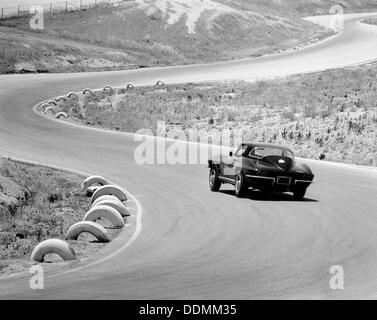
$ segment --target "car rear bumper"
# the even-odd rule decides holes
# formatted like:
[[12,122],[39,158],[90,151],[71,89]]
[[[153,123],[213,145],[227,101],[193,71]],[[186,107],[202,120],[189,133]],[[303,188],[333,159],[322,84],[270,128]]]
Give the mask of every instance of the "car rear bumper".
[[260,188],[269,188],[281,191],[287,191],[292,190],[296,188],[307,188],[314,181],[306,180],[295,179],[292,177],[279,176],[275,177],[259,176],[255,175],[247,174],[245,176],[247,182],[251,187]]
[[315,182],[308,180],[295,180],[294,183],[297,186],[304,186],[308,187],[309,186],[313,183]]
[[276,181],[277,180],[273,177],[258,176],[254,175],[247,175],[249,174],[245,175],[245,176],[247,183],[251,185],[252,186],[258,186],[269,187],[273,187]]

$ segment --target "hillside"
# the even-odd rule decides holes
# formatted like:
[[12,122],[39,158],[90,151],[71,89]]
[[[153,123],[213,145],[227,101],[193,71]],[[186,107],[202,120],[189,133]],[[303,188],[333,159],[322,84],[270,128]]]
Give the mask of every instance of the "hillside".
[[64,39],[60,39],[39,33],[31,33],[24,31],[0,27],[0,73],[55,72],[80,72],[90,70],[97,71],[132,68],[135,68],[135,59],[120,50],[82,43]]
[[92,126],[130,132],[147,132],[151,130],[156,134],[157,121],[165,121],[167,128],[165,133],[169,138],[182,137],[182,129],[188,139],[190,130],[197,132],[200,138],[206,138],[210,131],[218,139],[223,130],[232,130],[234,135],[241,132],[246,141],[271,142],[290,146],[298,156],[317,159],[322,153],[327,160],[373,166],[377,166],[377,150],[376,146],[377,132],[377,87],[376,83],[377,63],[341,70],[334,70],[313,74],[292,76],[287,78],[253,83],[241,82],[234,82],[218,84],[193,84],[171,85],[163,87],[142,87],[131,90],[119,90],[115,92],[100,92],[90,95],[80,95],[79,99],[72,98],[62,105],[56,111],[65,111],[69,116],[70,120]]
[[[0,60],[2,64],[0,73],[17,71],[15,65],[19,63],[26,63],[37,66],[37,70],[46,72],[93,70],[100,68],[131,68],[147,66],[184,64],[252,57],[316,41],[332,33],[301,19],[295,8],[257,0],[250,3],[245,1],[195,0],[190,1],[180,0],[138,0],[125,2],[119,6],[102,5],[83,11],[55,14],[51,17],[45,16],[45,30],[31,32],[28,17],[14,18],[0,21],[0,26],[5,27],[0,30]],[[93,51],[93,63],[90,62],[90,51]],[[37,38],[37,48],[29,44],[34,42]],[[98,60],[101,55],[104,60],[101,64]],[[72,56],[83,57],[76,61]],[[50,41],[57,40],[59,45]],[[68,44],[65,40],[73,41]]]
[[345,13],[372,11],[377,11],[377,2],[374,0],[331,0],[218,0],[224,3],[232,3],[232,5],[248,10],[255,10],[255,8],[259,8],[259,10],[264,10],[264,12],[277,12],[291,14],[296,14],[302,17],[312,15],[323,15],[330,14],[331,7],[335,5],[341,5]]

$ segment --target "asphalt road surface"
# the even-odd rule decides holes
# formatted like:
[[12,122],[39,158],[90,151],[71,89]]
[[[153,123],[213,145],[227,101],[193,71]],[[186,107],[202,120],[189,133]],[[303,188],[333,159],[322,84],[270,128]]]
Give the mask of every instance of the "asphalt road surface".
[[[159,77],[168,82],[177,82],[234,79],[254,79],[327,69],[360,63],[377,58],[377,28],[357,23],[361,16],[349,16],[340,35],[313,47],[282,55],[231,62],[192,66],[146,69],[134,71],[78,74],[22,75],[0,76],[0,152],[5,155],[37,161],[105,176],[129,190],[142,204],[141,232],[127,248],[122,247],[133,232],[137,217],[130,218],[130,224],[117,240],[107,246],[96,258],[102,258],[115,251],[113,255],[102,262],[92,265],[79,264],[79,269],[69,264],[47,270],[44,290],[34,291],[29,288],[29,274],[0,280],[0,298],[90,299],[95,298],[129,299],[200,298],[218,299],[283,298],[374,298],[377,291],[377,174],[375,170],[352,168],[317,162],[310,162],[318,182],[308,189],[306,201],[296,202],[288,195],[277,195],[269,199],[253,190],[246,199],[236,199],[231,186],[223,187],[220,193],[210,193],[207,180],[208,172],[205,165],[137,165],[134,160],[134,150],[137,144],[131,135],[97,131],[48,120],[33,112],[33,106],[42,100],[75,90],[102,87],[106,84],[119,85],[132,81],[136,84],[154,83]],[[331,265],[340,265],[344,267],[345,289],[337,291],[329,289],[330,271]]]

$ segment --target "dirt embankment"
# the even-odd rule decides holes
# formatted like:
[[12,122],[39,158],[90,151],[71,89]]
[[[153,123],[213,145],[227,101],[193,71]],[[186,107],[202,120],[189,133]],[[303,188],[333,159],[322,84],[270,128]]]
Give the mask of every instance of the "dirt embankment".
[[[13,161],[0,157],[0,276],[24,271],[34,263],[30,261],[30,255],[34,247],[40,242],[46,239],[55,238],[65,239],[67,230],[75,223],[81,221],[90,206],[90,201],[80,189],[81,183],[85,177],[71,173],[46,167],[27,164]],[[79,259],[89,256],[106,244],[97,242],[95,237],[89,234],[83,233],[77,240],[69,242],[75,251]],[[111,228],[110,222],[105,219],[98,222],[107,229],[111,240],[119,234],[120,230]],[[53,254],[45,257],[45,263],[58,262],[62,259]]]

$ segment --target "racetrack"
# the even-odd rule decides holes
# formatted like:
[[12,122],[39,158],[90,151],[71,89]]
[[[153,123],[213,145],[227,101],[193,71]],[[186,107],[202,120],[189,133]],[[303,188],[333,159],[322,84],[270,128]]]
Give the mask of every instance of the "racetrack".
[[[342,34],[320,44],[297,52],[249,60],[193,66],[146,69],[130,71],[78,74],[0,76],[0,153],[101,175],[128,189],[143,205],[142,230],[136,241],[113,257],[99,264],[56,276],[72,267],[68,264],[58,269],[50,268],[45,278],[45,290],[35,291],[29,289],[29,274],[1,280],[0,298],[90,299],[94,298],[131,299],[195,299],[308,298],[374,298],[377,291],[377,170],[364,170],[315,162],[310,163],[318,182],[309,188],[306,201],[296,203],[288,194],[266,198],[259,192],[251,192],[248,198],[236,199],[230,187],[223,187],[221,193],[210,193],[207,180],[208,171],[204,165],[158,165],[138,166],[133,159],[136,143],[131,135],[93,130],[49,120],[33,112],[33,106],[43,100],[75,90],[102,87],[106,84],[119,85],[132,81],[136,84],[150,84],[160,77],[168,82],[180,82],[235,79],[256,79],[339,67],[377,59],[377,27],[358,24],[359,16],[349,16]],[[335,292],[329,288],[330,266],[343,265],[345,276],[345,290]],[[121,248],[121,241],[115,241],[106,247],[100,256]]]

